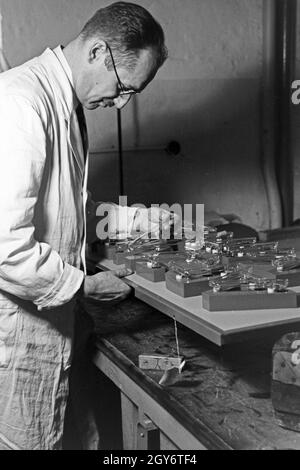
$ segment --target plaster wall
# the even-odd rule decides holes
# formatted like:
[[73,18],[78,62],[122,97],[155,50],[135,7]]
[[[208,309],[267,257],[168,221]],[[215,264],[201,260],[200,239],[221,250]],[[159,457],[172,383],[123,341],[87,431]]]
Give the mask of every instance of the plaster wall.
[[[146,6],[161,23],[165,29],[170,58],[144,93],[133,100],[122,113],[124,148],[163,148],[172,140],[177,140],[182,146],[181,156],[172,157],[163,150],[127,151],[124,156],[125,190],[130,202],[155,203],[204,203],[207,209],[239,215],[243,221],[257,229],[268,228],[269,220],[265,189],[260,164],[260,82],[262,71],[262,0],[140,0],[139,4]],[[86,20],[100,7],[109,3],[101,0],[0,0],[0,6],[3,18],[3,40],[5,51],[11,65],[17,65],[40,53],[47,47],[66,43],[77,34]],[[87,115],[92,153],[91,157],[89,185],[97,200],[118,200],[118,170],[117,141],[116,114],[114,110],[99,110]]]

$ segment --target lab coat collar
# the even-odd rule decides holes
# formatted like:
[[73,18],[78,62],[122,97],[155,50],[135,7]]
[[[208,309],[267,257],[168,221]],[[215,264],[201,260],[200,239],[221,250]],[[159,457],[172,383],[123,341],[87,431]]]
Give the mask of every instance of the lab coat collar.
[[74,86],[73,75],[71,69],[65,55],[64,55],[63,51],[63,47],[60,45],[53,49],[53,50],[60,62],[74,90]]
[[47,48],[40,58],[43,65],[47,72],[51,85],[55,87],[55,95],[61,103],[65,114],[65,118],[69,120],[71,115],[78,105],[79,102],[74,89],[72,73],[70,68],[60,46],[59,46],[53,50]]
[[72,73],[60,45],[56,49],[52,50],[48,48],[41,56],[41,60],[47,72],[47,75],[52,86],[55,90],[55,96],[60,102],[65,115],[66,124],[68,129],[68,138],[80,172],[83,179],[84,176],[85,168],[85,158],[83,145],[78,121],[76,111],[79,101],[74,90]]

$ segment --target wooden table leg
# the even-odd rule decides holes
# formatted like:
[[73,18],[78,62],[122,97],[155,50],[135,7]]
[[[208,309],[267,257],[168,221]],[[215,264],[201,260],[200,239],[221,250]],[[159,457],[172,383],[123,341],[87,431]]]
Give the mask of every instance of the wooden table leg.
[[159,441],[159,431],[157,427],[146,415],[142,414],[140,417],[139,422],[137,428],[137,440],[138,450],[160,450]]
[[139,411],[138,407],[123,393],[121,393],[122,426],[123,438],[123,450],[159,450],[159,430],[147,416]]
[[122,393],[121,394],[121,399],[122,421],[123,445],[123,450],[137,450],[137,438],[138,414],[138,410],[137,406]]

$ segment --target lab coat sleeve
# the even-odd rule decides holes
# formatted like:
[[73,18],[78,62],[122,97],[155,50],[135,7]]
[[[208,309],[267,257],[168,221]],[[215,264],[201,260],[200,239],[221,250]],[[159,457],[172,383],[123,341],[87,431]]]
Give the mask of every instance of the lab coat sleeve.
[[10,69],[10,66],[7,60],[3,50],[0,47],[0,73],[6,71]]
[[38,242],[35,238],[35,228],[33,224],[34,212],[37,201],[43,175],[46,159],[47,134],[43,120],[34,107],[27,99],[22,97],[6,96],[2,94],[0,102],[0,244],[0,289],[23,299],[33,301],[39,309],[57,307],[70,301],[79,289],[84,279],[84,274],[78,269],[64,262],[56,251],[51,248],[47,243]]

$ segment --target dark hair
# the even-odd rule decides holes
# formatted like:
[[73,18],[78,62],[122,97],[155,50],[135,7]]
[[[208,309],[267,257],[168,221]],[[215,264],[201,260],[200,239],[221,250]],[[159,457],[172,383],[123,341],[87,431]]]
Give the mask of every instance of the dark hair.
[[[99,37],[107,42],[113,53],[116,64],[125,66],[128,69],[135,69],[140,51],[144,49],[153,49],[156,53],[156,64],[157,68],[161,67],[167,58],[168,54],[165,44],[165,39],[163,30],[160,25],[146,9],[136,4],[124,2],[117,2],[98,10],[92,18],[87,23],[84,27],[80,35],[83,40]],[[113,65],[109,55],[105,62],[108,69],[112,71]]]

